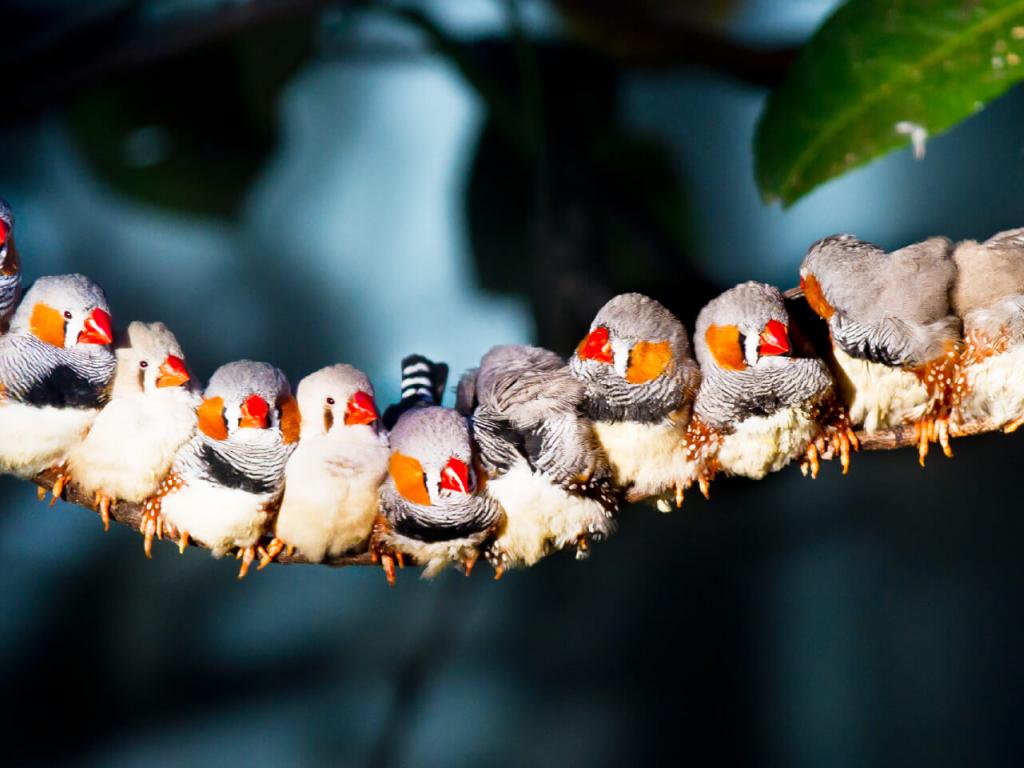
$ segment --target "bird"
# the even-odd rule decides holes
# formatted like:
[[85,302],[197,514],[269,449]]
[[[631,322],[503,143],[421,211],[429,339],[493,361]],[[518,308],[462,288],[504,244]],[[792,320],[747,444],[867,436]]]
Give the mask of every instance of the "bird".
[[267,363],[244,360],[222,365],[212,374],[197,410],[197,434],[179,450],[169,473],[153,496],[145,502],[141,527],[148,537],[165,533],[177,538],[182,552],[192,537],[203,543],[219,558],[233,551],[242,562],[238,576],[243,579],[255,557],[262,537],[268,532],[283,489],[285,465],[299,438],[300,420],[298,408],[284,373]]
[[930,442],[938,442],[946,456],[953,456],[950,444],[950,416],[960,342],[960,321],[952,311],[949,298],[956,270],[949,239],[936,237],[887,253],[880,247],[847,234],[829,236],[811,245],[800,267],[800,287],[810,308],[827,322],[842,398],[848,408],[850,421],[869,433],[913,423],[920,465],[924,465]]
[[474,436],[487,477],[485,492],[505,510],[505,519],[487,553],[498,577],[511,566],[531,565],[552,551],[575,547],[578,558],[586,557],[591,541],[601,541],[614,531],[618,494],[612,483],[612,471],[588,420],[581,412],[585,386],[571,374],[564,360],[551,350],[525,345],[499,345],[482,357],[479,367],[466,373],[460,381],[457,400],[460,412],[471,414]]
[[773,286],[753,281],[734,286],[707,304],[699,313],[695,328],[695,351],[703,376],[694,406],[694,415],[688,430],[688,445],[699,468],[698,481],[705,496],[716,471],[758,479],[787,465],[793,459],[804,458],[804,467],[817,475],[819,455],[840,454],[846,470],[851,446],[856,448],[857,440],[835,396],[833,380],[825,362],[818,358],[797,356],[790,339],[790,321],[781,292]]
[[614,483],[625,490],[625,500],[632,502],[674,490],[677,507],[682,504],[683,490],[693,479],[695,466],[689,459],[685,436],[700,378],[700,369],[693,357],[687,332],[682,323],[658,301],[640,293],[627,293],[613,297],[598,311],[585,338],[579,343],[569,362],[570,372],[585,385],[583,412],[592,420],[594,431],[612,467]]
[[186,365],[182,348],[173,334],[162,322],[144,323],[135,321],[127,327],[124,343],[116,347],[117,367],[109,400],[96,417],[84,439],[72,447],[67,458],[67,474],[85,494],[93,497],[105,529],[109,530],[109,513],[112,500],[141,503],[154,494],[169,471],[179,448],[193,436],[197,423],[196,410],[199,400],[194,381]]
[[14,237],[14,216],[10,205],[0,197],[0,333],[5,332],[21,295],[22,279],[20,259]]
[[964,345],[957,377],[955,414],[957,425],[974,420],[988,421],[1005,432],[1013,432],[1024,423],[1024,345],[1024,229],[1014,229],[998,233],[982,243],[970,240],[958,244],[953,255],[957,270],[952,296],[953,307],[963,324]]
[[349,365],[339,364],[326,367],[305,377],[298,385],[296,395],[301,417],[300,439],[285,468],[285,491],[276,520],[274,538],[267,546],[259,567],[264,567],[285,548],[293,548],[310,562],[320,562],[328,555],[335,556],[362,549],[368,541],[378,512],[378,492],[387,472],[389,458],[388,437],[381,425],[370,380],[363,372]]
[[[112,322],[107,298],[100,286],[81,274],[39,277],[25,294],[13,315],[8,333],[0,337],[0,471],[29,479],[46,469],[63,466],[69,450],[83,438],[102,407],[107,403],[117,363],[110,345],[113,340]],[[60,497],[67,477],[61,469],[53,486],[54,501]],[[46,493],[40,487],[40,499]]]
[[399,414],[389,433],[390,450],[386,477],[379,491],[380,512],[374,524],[370,547],[373,560],[381,563],[389,584],[395,584],[395,563],[402,567],[407,556],[424,566],[424,576],[431,579],[452,563],[461,562],[467,575],[471,572],[483,546],[503,520],[504,512],[492,498],[478,492],[478,477],[469,423],[463,414],[441,405],[448,367],[421,356],[403,358],[402,400],[385,411]]

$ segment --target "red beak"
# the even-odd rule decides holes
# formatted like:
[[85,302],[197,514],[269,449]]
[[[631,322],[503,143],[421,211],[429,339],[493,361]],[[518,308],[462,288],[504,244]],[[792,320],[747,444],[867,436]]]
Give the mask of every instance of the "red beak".
[[613,356],[607,328],[600,326],[592,331],[579,345],[577,349],[578,356],[584,360],[592,360],[608,364],[613,364]]
[[358,391],[352,396],[348,402],[344,419],[345,425],[370,424],[377,420],[378,414],[373,398],[364,392]]
[[453,457],[448,462],[441,474],[440,488],[464,494],[470,494],[469,485],[468,468],[465,463]]
[[776,320],[770,320],[760,335],[758,351],[761,356],[784,355],[789,353],[790,347],[786,325]]
[[182,386],[190,380],[190,376],[183,360],[177,356],[169,355],[160,367],[156,385],[158,388],[175,386]]
[[106,345],[111,343],[113,339],[111,316],[105,311],[96,307],[85,321],[84,327],[78,337],[78,343],[85,344],[91,344]]
[[0,220],[0,247],[7,241],[9,235],[10,229],[6,222]]
[[241,417],[239,421],[239,427],[255,428],[264,429],[268,426],[268,419],[269,409],[268,405],[264,399],[257,395],[252,395],[244,401],[241,407]]

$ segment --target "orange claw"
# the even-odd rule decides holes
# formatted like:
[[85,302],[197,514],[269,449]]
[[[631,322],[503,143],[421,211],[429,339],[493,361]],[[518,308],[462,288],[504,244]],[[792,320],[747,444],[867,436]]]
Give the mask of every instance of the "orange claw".
[[255,559],[256,552],[255,550],[255,546],[248,546],[250,547],[240,548],[236,556],[236,559],[241,559],[242,563],[237,578],[240,580],[244,578],[247,574],[250,566]]
[[257,549],[261,557],[257,570],[261,570],[273,561],[285,548],[285,543],[280,539],[274,537],[269,543],[265,549],[261,547]]
[[110,512],[111,498],[99,492],[95,493],[95,506],[97,507],[105,532],[109,532],[110,524]]
[[801,470],[805,476],[809,470],[812,479],[816,479],[820,469],[819,452],[818,446],[815,442],[811,442],[806,449],[805,455],[801,463]]
[[380,554],[380,561],[386,576],[389,586],[394,587],[395,585],[395,560],[390,554]]
[[52,488],[52,498],[50,502],[50,507],[54,506],[56,502],[61,496],[68,481],[68,477],[64,468],[61,469],[54,482]]
[[1024,422],[1024,414],[1003,426],[1002,431],[1006,434],[1011,434],[1017,430]]
[[677,482],[674,484],[675,500],[675,505],[677,509],[682,507],[684,499],[684,487],[682,483]]
[[465,576],[469,577],[475,565],[478,556],[474,554],[474,555],[467,557],[464,561]]

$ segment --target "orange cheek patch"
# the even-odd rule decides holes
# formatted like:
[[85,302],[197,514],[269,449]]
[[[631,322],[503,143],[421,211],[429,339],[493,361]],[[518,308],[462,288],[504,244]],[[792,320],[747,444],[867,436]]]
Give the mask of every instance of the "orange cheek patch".
[[65,321],[61,312],[43,303],[37,303],[33,308],[30,318],[30,330],[32,334],[42,341],[57,347],[63,347],[65,340]]
[[740,335],[738,327],[733,325],[723,326],[711,325],[706,332],[705,340],[718,366],[727,370],[738,371],[746,368],[743,352],[739,339]]
[[389,473],[392,478],[399,493],[410,502],[423,506],[430,506],[431,502],[425,483],[424,473],[420,462],[414,458],[396,452],[392,454],[389,463]]
[[280,423],[283,442],[289,444],[296,442],[299,438],[301,423],[301,417],[297,402],[294,397],[285,397],[279,402],[280,416]]
[[198,427],[206,435],[217,440],[224,440],[229,436],[223,413],[224,406],[222,397],[215,397],[204,400],[197,409]]
[[834,309],[825,298],[820,284],[816,279],[813,274],[809,274],[805,277],[801,278],[801,287],[803,290],[806,301],[813,311],[821,317],[827,320],[834,314]]
[[625,379],[631,384],[641,384],[656,379],[665,371],[672,359],[671,344],[667,341],[653,342],[639,341],[631,350]]

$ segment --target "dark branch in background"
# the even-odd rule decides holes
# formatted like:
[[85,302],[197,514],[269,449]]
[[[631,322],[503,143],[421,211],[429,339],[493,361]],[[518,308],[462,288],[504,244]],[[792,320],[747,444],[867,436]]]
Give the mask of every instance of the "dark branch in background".
[[[85,12],[64,20],[55,30],[28,40],[10,42],[11,30],[7,30],[8,42],[0,53],[0,65],[7,74],[6,114],[24,119],[54,106],[113,75],[134,70],[187,53],[195,49],[236,38],[250,32],[286,22],[316,19],[324,10],[372,8],[376,5],[366,0],[251,0],[205,13],[195,13],[158,24],[140,22],[137,3],[129,3],[110,12]],[[648,21],[631,23],[629,13],[617,15],[615,21],[620,35],[594,43],[621,67],[672,69],[694,66],[706,68],[754,85],[768,87],[779,84],[797,49],[791,47],[764,48],[737,41],[711,30],[681,22],[653,25]],[[355,45],[348,54],[381,60],[391,56],[406,58],[414,52],[405,46]],[[459,41],[465,49],[518,46],[518,42],[503,37]],[[423,15],[418,10],[381,7],[385,11],[397,11],[411,20]],[[431,42],[445,56],[452,55],[435,37]],[[336,54],[345,57],[345,48]]]

